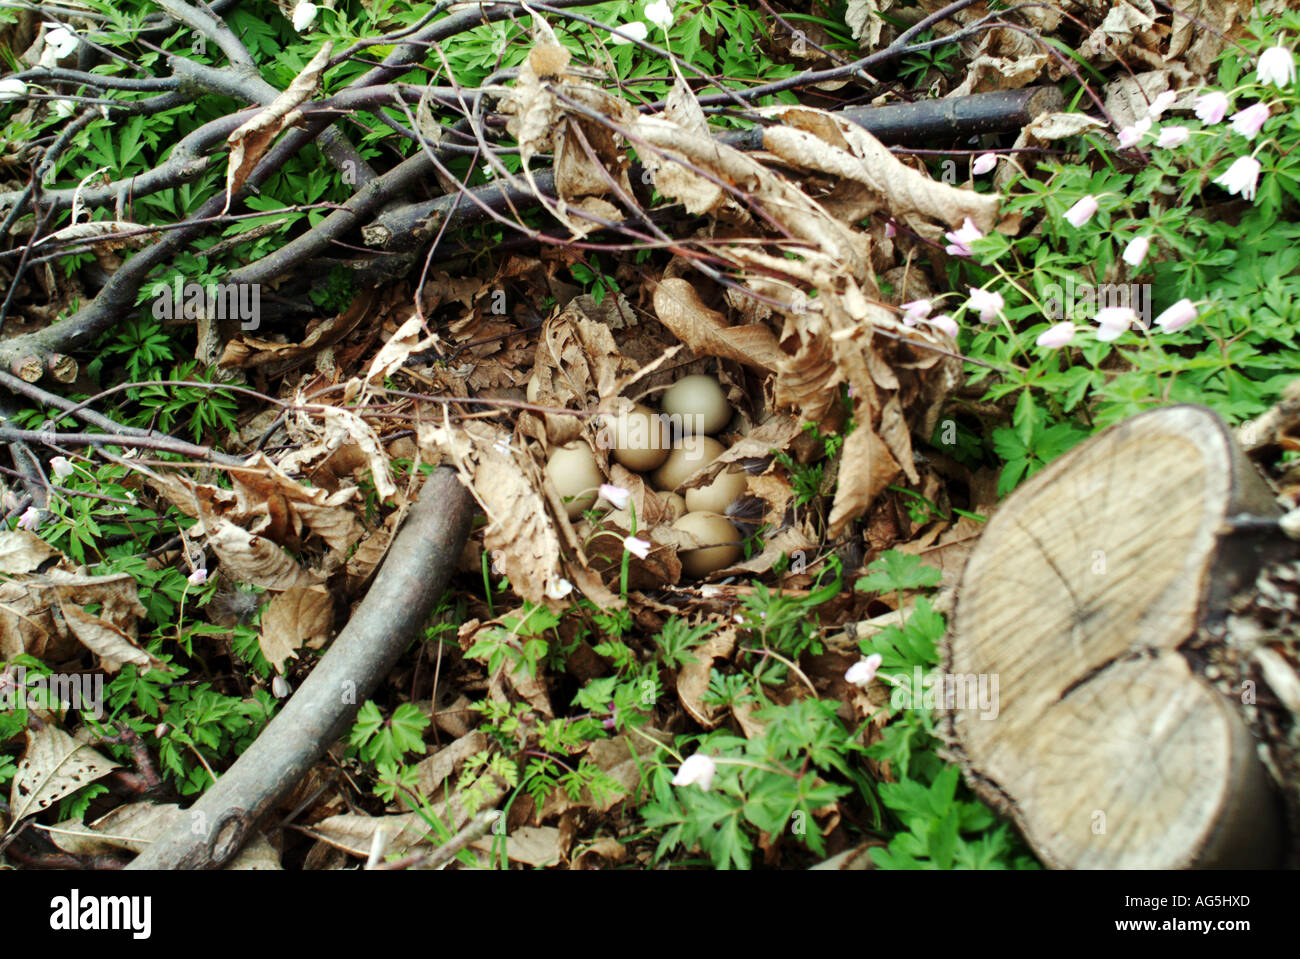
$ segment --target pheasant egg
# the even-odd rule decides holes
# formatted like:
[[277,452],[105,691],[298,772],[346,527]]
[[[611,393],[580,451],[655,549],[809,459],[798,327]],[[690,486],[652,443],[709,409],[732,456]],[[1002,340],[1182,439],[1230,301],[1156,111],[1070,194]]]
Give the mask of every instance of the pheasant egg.
[[576,518],[596,501],[598,488],[603,480],[590,446],[584,441],[574,441],[556,449],[550,454],[545,470],[546,476],[556,489],[565,505],[569,518]]
[[670,443],[659,415],[643,405],[638,404],[632,410],[621,413],[612,421],[612,447],[615,460],[630,470],[641,472],[657,469],[669,457]]
[[655,488],[672,491],[696,471],[708,465],[726,450],[721,444],[710,436],[684,436],[674,447],[662,465],[650,475]]
[[688,434],[717,433],[731,420],[732,410],[718,382],[709,376],[701,375],[690,375],[676,382],[664,393],[661,403],[663,412],[681,424],[682,431]]
[[684,515],[688,510],[685,500],[682,495],[675,492],[667,491],[668,492],[661,491],[656,494],[666,503],[672,522]]
[[735,527],[722,515],[711,512],[689,512],[673,523],[672,528],[688,532],[705,544],[718,544],[690,550],[684,550],[679,554],[684,572],[693,577],[703,577],[734,563],[741,555],[740,536]]
[[687,490],[684,499],[688,512],[699,512],[723,513],[729,505],[746,491],[747,485],[746,475],[742,472],[738,473],[727,472],[725,467],[711,483],[703,487]]

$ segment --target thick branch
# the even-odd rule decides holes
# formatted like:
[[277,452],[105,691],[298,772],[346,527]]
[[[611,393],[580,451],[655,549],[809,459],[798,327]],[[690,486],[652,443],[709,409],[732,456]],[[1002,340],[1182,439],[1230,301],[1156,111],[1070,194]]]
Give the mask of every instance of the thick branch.
[[419,633],[455,567],[469,531],[474,502],[452,469],[440,468],[428,478],[364,600],[308,678],[247,751],[236,762],[173,827],[161,836],[127,868],[137,869],[188,869],[218,867],[236,854],[262,816],[301,779],[334,740],[344,733],[361,705]]

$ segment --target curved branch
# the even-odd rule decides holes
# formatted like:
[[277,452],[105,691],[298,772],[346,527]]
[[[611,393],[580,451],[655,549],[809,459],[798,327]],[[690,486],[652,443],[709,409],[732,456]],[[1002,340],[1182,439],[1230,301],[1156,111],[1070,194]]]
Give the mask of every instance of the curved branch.
[[260,817],[287,793],[352,722],[358,709],[420,632],[455,568],[469,531],[474,502],[452,468],[440,468],[429,476],[366,595],[348,623],[296,693],[249,748],[185,814],[127,867],[131,869],[190,869],[218,867],[231,859],[250,835]]

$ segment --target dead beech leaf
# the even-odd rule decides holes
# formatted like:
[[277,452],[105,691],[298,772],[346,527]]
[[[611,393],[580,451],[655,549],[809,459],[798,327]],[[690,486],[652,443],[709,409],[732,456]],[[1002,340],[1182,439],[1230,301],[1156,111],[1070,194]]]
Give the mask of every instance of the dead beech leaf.
[[523,456],[512,449],[509,436],[480,421],[472,422],[459,429],[421,424],[419,431],[420,447],[448,456],[457,467],[465,486],[472,491],[490,521],[484,533],[484,545],[524,599],[538,604],[556,603],[564,593],[559,538],[539,489],[542,484],[540,475],[531,480],[522,463]]
[[365,290],[356,296],[345,311],[309,325],[307,335],[298,343],[282,343],[239,334],[228,340],[217,365],[223,368],[237,367],[246,369],[269,367],[268,374],[272,375],[291,366],[296,360],[314,355],[342,339],[349,333],[370,313],[376,299],[374,290]]
[[1024,134],[1036,140],[1045,142],[1077,136],[1090,130],[1103,129],[1108,126],[1104,121],[1079,113],[1049,113],[1038,116],[1024,128]]
[[995,194],[984,194],[936,181],[902,162],[864,128],[834,114],[802,107],[773,107],[760,111],[782,121],[783,125],[769,127],[764,130],[764,147],[797,165],[861,183],[884,200],[889,210],[897,217],[917,214],[956,229],[969,217],[984,233],[992,229],[999,200]]
[[[124,850],[139,854],[177,821],[189,814],[177,804],[137,802],[121,805],[88,825],[72,820],[59,824],[58,831],[51,830],[50,838],[61,850],[80,855],[92,855]],[[257,831],[231,861],[221,868],[230,871],[280,868],[278,855],[262,833]]]
[[382,501],[387,501],[397,493],[387,457],[374,430],[356,413],[337,407],[328,407],[323,412],[326,428],[326,441],[337,447],[343,445],[344,438],[355,442],[367,456],[371,469],[371,475],[377,493]]
[[80,742],[52,724],[46,724],[37,729],[28,727],[26,731],[27,744],[25,753],[18,765],[11,788],[10,805],[12,818],[10,830],[27,816],[43,811],[59,800],[118,768],[119,764],[105,758],[89,746]]
[[865,424],[859,426],[845,441],[839,466],[839,481],[828,523],[828,536],[837,536],[852,518],[861,515],[898,474],[901,468],[883,440]]
[[[54,232],[35,242],[33,246],[51,242],[64,242],[102,237],[101,242],[94,244],[95,248],[104,251],[110,251],[125,247],[138,248],[158,240],[158,233],[150,227],[129,221],[109,220],[77,222]],[[134,235],[119,237],[113,235],[120,233],[130,233]]]
[[[319,536],[341,557],[362,535],[363,530],[353,510],[344,508],[358,497],[355,488],[346,485],[330,491],[320,486],[309,487],[287,475],[286,466],[273,464],[261,453],[247,462],[247,467],[232,474],[232,484],[237,495],[237,509],[227,516],[241,523],[252,532],[264,534],[282,545],[297,545],[305,529]],[[341,436],[337,436],[336,453],[349,447]]]
[[60,610],[66,623],[79,642],[99,657],[101,666],[106,672],[113,673],[118,671],[124,663],[132,663],[144,669],[162,668],[165,664],[134,643],[130,637],[111,623],[99,617],[91,615],[72,603],[61,603]]
[[489,748],[489,741],[483,732],[473,731],[457,739],[434,754],[420,761],[417,766],[419,790],[422,795],[431,796],[454,771],[459,765],[472,756]]
[[297,586],[310,586],[321,582],[322,577],[302,568],[287,552],[265,537],[255,535],[224,519],[217,519],[215,529],[209,529],[208,542],[233,580],[270,589],[282,590]]
[[61,554],[39,537],[27,530],[16,529],[0,531],[0,574],[24,574],[36,569],[48,560]]
[[284,673],[287,658],[297,658],[295,651],[302,647],[320,648],[329,638],[333,623],[333,597],[324,586],[290,587],[272,599],[262,616],[259,645],[264,656],[277,672]]
[[36,592],[29,589],[25,580],[0,581],[0,658],[9,661],[25,653],[50,662],[62,662],[77,654],[78,646],[74,639],[60,628],[50,610],[50,604]]
[[421,333],[426,330],[419,314],[412,314],[382,346],[370,364],[365,379],[366,384],[372,383],[377,379],[389,376],[403,365],[412,354],[428,349],[438,340],[436,335],[421,337]]
[[682,665],[677,676],[676,685],[679,699],[686,710],[696,721],[706,728],[713,729],[722,719],[723,711],[720,707],[707,706],[701,701],[707,692],[714,660],[729,657],[734,650],[736,638],[734,629],[726,628],[716,633],[703,645],[691,651],[696,661]]
[[878,15],[892,6],[893,0],[849,0],[845,14],[845,23],[850,27],[852,38],[858,41],[860,49],[875,50],[886,22]]
[[332,53],[332,44],[327,41],[298,76],[291,82],[290,86],[253,117],[230,134],[227,141],[230,147],[227,175],[226,201],[222,211],[223,215],[228,211],[234,195],[238,192],[272,142],[284,128],[296,123],[302,116],[296,108],[310,97]]
[[780,371],[788,358],[781,349],[776,336],[769,327],[759,324],[729,327],[722,313],[706,307],[692,283],[680,278],[665,278],[655,289],[653,300],[656,315],[669,330],[698,356],[717,356],[769,371]]
[[[521,826],[507,836],[505,845],[507,859],[535,867],[542,867],[559,864],[563,858],[560,828],[546,826]],[[469,845],[474,848],[484,852],[492,853],[498,840],[494,837],[482,837]]]
[[[377,816],[349,813],[344,813],[330,817],[315,824],[303,832],[361,859],[368,858],[376,831],[382,828],[387,836],[387,849],[389,853],[400,853],[417,846],[429,843],[433,831],[419,813]],[[453,830],[459,830],[470,820],[471,814],[457,794],[448,800],[433,804],[433,813]],[[479,810],[492,808],[506,792],[500,781],[491,780],[484,790],[478,806]]]

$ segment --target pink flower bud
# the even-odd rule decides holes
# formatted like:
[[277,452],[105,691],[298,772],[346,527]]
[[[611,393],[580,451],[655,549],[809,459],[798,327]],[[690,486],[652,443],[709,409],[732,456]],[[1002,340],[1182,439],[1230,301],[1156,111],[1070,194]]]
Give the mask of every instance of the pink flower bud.
[[1233,115],[1232,120],[1232,129],[1250,141],[1256,136],[1270,115],[1270,109],[1267,104],[1257,103]]
[[1144,236],[1137,236],[1128,243],[1122,254],[1122,260],[1131,266],[1136,267],[1142,263],[1147,255],[1150,244],[1150,239]]
[[876,653],[856,662],[845,674],[845,680],[849,683],[864,688],[874,679],[883,661],[882,654]]
[[1150,105],[1148,111],[1151,118],[1159,118],[1176,100],[1178,95],[1176,91],[1164,91],[1157,95]]
[[1004,306],[1004,300],[998,292],[977,288],[969,287],[970,295],[966,305],[968,309],[979,314],[980,321],[986,324],[994,322]]
[[997,155],[992,153],[985,153],[976,158],[973,163],[971,169],[972,175],[979,176],[989,172],[994,169],[997,163]]
[[1196,308],[1190,299],[1185,298],[1175,303],[1164,311],[1156,318],[1155,322],[1164,332],[1171,333],[1180,331],[1195,322],[1197,318],[1197,312]]
[[1213,91],[1198,97],[1195,103],[1194,113],[1204,124],[1213,125],[1222,121],[1230,105],[1227,95],[1219,91]]
[[959,330],[958,324],[948,314],[942,314],[934,317],[928,318],[925,322],[932,327],[941,331],[954,339],[957,337]]
[[1190,135],[1190,130],[1184,126],[1171,125],[1163,128],[1158,136],[1156,144],[1159,148],[1171,149],[1181,145],[1186,142]]
[[1039,335],[1036,341],[1037,345],[1044,348],[1057,349],[1068,345],[1072,340],[1076,331],[1074,322],[1066,321],[1054,325]]
[[949,245],[944,248],[950,255],[959,256],[972,256],[972,251],[969,245],[973,241],[983,238],[984,234],[977,228],[971,219],[966,217],[960,230],[945,233],[945,238],[949,240]]
[[1087,195],[1074,204],[1065,214],[1066,220],[1075,227],[1079,228],[1086,224],[1098,211],[1099,207],[1097,200],[1091,195]]
[[672,785],[682,787],[698,783],[704,791],[708,791],[711,787],[712,780],[716,772],[716,765],[712,759],[700,753],[696,753],[684,761],[672,781]]

